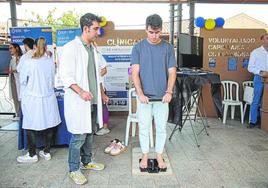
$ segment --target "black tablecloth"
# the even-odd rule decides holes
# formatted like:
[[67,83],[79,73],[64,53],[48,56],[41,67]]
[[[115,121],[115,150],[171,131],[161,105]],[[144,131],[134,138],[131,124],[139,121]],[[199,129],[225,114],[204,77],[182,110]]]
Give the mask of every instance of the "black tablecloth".
[[218,117],[222,117],[223,114],[221,96],[221,84],[220,75],[212,72],[194,71],[180,71],[182,72],[177,72],[177,77],[174,88],[173,98],[169,105],[169,122],[171,122],[177,124],[181,124],[182,120],[182,107],[184,102],[183,97],[186,94],[190,94],[191,92],[201,88],[203,86],[207,84],[211,84],[211,94],[213,101]]

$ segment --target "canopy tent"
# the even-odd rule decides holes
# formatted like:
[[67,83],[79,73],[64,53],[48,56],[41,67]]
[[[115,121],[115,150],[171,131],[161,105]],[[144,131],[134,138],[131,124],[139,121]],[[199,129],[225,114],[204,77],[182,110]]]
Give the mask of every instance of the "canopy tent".
[[[189,12],[190,19],[189,26],[189,34],[192,35],[194,34],[194,21],[195,7],[195,3],[209,3],[220,4],[224,3],[229,4],[268,4],[267,0],[0,0],[0,4],[2,2],[9,2],[10,4],[11,18],[12,25],[13,27],[17,26],[16,4],[29,3],[69,3],[73,2],[78,3],[86,2],[91,3],[95,2],[100,3],[156,3],[163,3],[170,4],[170,36],[169,36],[171,44],[174,44],[174,25],[175,19],[173,18],[177,17],[177,39],[178,41],[178,36],[181,32],[182,5],[184,3],[189,3],[190,7]],[[177,46],[177,60],[179,65],[180,65],[181,59],[179,49]],[[176,8],[175,10],[175,6],[177,6]]]
[[0,2],[10,2],[14,1],[18,4],[23,3],[63,3],[78,2],[100,2],[126,3],[173,3],[171,4],[182,3],[192,2],[199,3],[226,3],[230,4],[237,3],[244,3],[251,4],[268,3],[267,0],[0,0]]

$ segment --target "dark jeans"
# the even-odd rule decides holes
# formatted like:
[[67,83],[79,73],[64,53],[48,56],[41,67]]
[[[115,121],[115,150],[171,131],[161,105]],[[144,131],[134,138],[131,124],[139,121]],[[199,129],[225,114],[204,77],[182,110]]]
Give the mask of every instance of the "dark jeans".
[[41,133],[42,136],[44,141],[45,146],[44,148],[44,152],[46,153],[50,153],[51,141],[53,137],[54,132],[54,128],[55,127],[40,131],[30,130],[26,130],[27,138],[27,140],[28,150],[31,157],[35,155],[36,155],[36,135],[37,133]]
[[69,170],[70,172],[79,170],[80,162],[80,155],[81,157],[81,161],[83,164],[87,164],[91,162],[92,152],[92,148],[94,131],[96,126],[97,116],[97,105],[93,105],[93,108],[91,113],[91,117],[92,129],[93,129],[91,134],[87,133],[83,134],[72,134],[72,135],[69,146],[69,158],[68,156]]

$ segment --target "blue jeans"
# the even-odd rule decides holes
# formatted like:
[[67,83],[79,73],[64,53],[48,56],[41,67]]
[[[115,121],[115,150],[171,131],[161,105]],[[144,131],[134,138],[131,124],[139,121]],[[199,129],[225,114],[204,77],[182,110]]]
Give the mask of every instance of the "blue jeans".
[[92,146],[93,142],[94,128],[96,127],[97,111],[96,105],[93,106],[93,111],[91,112],[92,124],[92,129],[93,129],[91,134],[85,133],[87,134],[72,134],[72,135],[69,146],[69,158],[68,156],[69,170],[70,172],[79,170],[80,166],[80,158],[81,156],[81,161],[83,164],[87,164],[91,162],[92,160]]
[[250,122],[254,124],[257,123],[259,113],[259,109],[261,105],[262,100],[263,88],[264,87],[262,81],[262,77],[258,75],[255,75],[254,78],[254,94],[252,103],[250,107],[250,113],[251,119],[250,117]]
[[166,139],[166,125],[167,123],[169,110],[168,103],[156,102],[149,102],[148,104],[144,104],[137,100],[137,115],[139,123],[139,139],[142,152],[143,153],[145,154],[149,152],[149,136],[150,126],[152,126],[152,117],[154,117],[154,121],[156,130],[156,136],[155,149],[156,153],[161,154],[163,153],[163,151]]

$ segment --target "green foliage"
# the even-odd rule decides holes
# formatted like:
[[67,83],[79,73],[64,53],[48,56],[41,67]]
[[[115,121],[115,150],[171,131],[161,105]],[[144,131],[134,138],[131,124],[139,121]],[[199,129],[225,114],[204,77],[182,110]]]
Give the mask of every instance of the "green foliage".
[[57,29],[70,28],[74,28],[79,27],[79,21],[80,15],[73,10],[69,10],[65,12],[59,17],[58,18],[55,16],[56,10],[56,8],[53,9],[48,11],[48,15],[45,17],[44,18],[37,13],[33,12],[32,13],[32,18],[30,21],[30,25],[27,26],[47,26],[52,27],[53,43],[57,42],[56,41],[56,31]]

